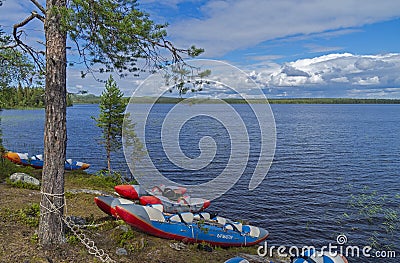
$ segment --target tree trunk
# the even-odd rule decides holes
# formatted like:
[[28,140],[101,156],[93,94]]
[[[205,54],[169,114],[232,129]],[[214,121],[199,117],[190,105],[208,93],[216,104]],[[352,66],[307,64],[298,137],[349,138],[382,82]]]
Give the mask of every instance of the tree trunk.
[[107,140],[106,145],[107,143],[106,149],[107,161],[107,165],[108,173],[111,174],[111,145],[110,145],[111,143],[109,135],[107,135]]
[[64,167],[66,151],[66,142],[67,138],[66,131],[66,33],[61,30],[60,20],[60,15],[55,12],[56,7],[66,7],[66,0],[46,0],[46,17],[44,26],[46,39],[46,75],[45,98],[46,107],[45,116],[44,147],[44,164],[42,178],[42,182],[41,213],[39,227],[39,236],[40,244],[44,247],[49,247],[60,244],[64,242],[64,227],[61,219],[64,209]]

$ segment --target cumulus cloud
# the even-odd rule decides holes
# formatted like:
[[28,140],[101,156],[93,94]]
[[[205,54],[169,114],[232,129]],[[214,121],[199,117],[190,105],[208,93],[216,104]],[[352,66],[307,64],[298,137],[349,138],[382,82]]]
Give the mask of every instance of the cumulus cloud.
[[195,44],[206,49],[206,56],[219,56],[233,50],[249,47],[265,41],[288,36],[299,35],[306,35],[316,33],[325,33],[330,30],[342,29],[360,26],[390,19],[400,16],[400,2],[384,0],[378,2],[374,0],[364,0],[361,5],[359,0],[342,0],[332,1],[328,0],[314,1],[303,1],[287,0],[281,1],[267,0],[263,1],[255,0],[228,0],[224,1],[207,1],[200,9],[203,15],[201,18],[190,18],[181,20],[171,25],[169,31],[175,40],[183,45]]
[[[213,84],[203,84],[203,91],[195,94],[188,94],[188,96],[223,98],[236,97],[240,94],[246,94],[247,98],[260,96],[256,91],[262,88],[267,97],[345,97],[400,98],[400,90],[400,53],[374,55],[356,55],[349,53],[339,53],[288,62],[280,66],[268,67],[255,69],[247,71],[247,75],[239,75],[234,72],[215,66],[211,68],[212,73],[209,78]],[[69,90],[88,89],[91,93],[100,94],[104,87],[104,83],[99,83],[90,78],[86,78],[84,87],[78,77],[80,73],[74,69],[69,70],[68,84]],[[115,76],[116,82],[128,97],[142,83],[143,79],[129,78],[121,79]],[[161,93],[167,89],[159,80],[153,89],[146,89],[146,95],[150,96]],[[209,68],[207,63],[202,67]],[[226,83],[231,84],[226,87]]]
[[[387,95],[391,95],[398,94],[400,85],[400,78],[398,74],[400,71],[400,54],[396,53],[377,55],[356,55],[348,53],[331,54],[308,59],[302,59],[284,64],[280,69],[270,74],[263,74],[263,71],[249,73],[252,77],[259,84],[267,88],[270,93],[274,95],[278,95],[284,92],[289,96],[299,96],[304,97],[303,95],[311,91],[316,92],[322,96],[329,96],[333,95],[345,96],[362,95],[383,94],[382,91]],[[369,92],[362,92],[364,90]]]

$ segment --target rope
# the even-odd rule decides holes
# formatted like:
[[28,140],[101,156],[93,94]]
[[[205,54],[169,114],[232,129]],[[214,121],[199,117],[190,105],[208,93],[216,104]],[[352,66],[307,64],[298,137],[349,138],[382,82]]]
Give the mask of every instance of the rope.
[[[42,216],[53,213],[58,215],[60,217],[61,231],[63,231],[63,222],[73,233],[87,249],[89,254],[93,255],[98,258],[103,262],[115,263],[116,261],[110,258],[110,256],[102,249],[100,249],[96,246],[94,241],[90,239],[82,232],[81,228],[90,226],[97,227],[102,225],[105,223],[94,225],[83,225],[81,226],[76,224],[72,221],[71,217],[67,217],[63,216],[61,212],[64,207],[67,215],[67,207],[66,202],[65,193],[60,194],[46,193],[42,191],[40,192],[44,198],[50,205],[50,207],[47,207],[42,204],[42,200],[39,205],[46,211],[40,215]],[[65,200],[60,206],[56,206],[53,201],[51,201],[49,197],[53,198],[53,200],[57,198]]]
[[[42,202],[40,202],[40,206],[47,211],[41,215],[44,215],[54,213],[58,213],[65,207],[66,209],[66,202],[65,193],[59,194],[46,193],[42,191],[41,190],[41,195],[44,196],[45,200],[50,204],[50,208],[46,207],[47,206],[42,205]],[[61,206],[57,207],[49,198],[50,197],[64,199],[64,201]]]
[[100,249],[96,246],[94,241],[90,239],[81,231],[80,226],[73,223],[70,217],[66,218],[62,218],[62,219],[68,227],[80,241],[83,245],[84,244],[88,251],[88,253],[98,258],[103,262],[108,262],[113,263],[117,262],[110,258],[110,256],[102,249]]

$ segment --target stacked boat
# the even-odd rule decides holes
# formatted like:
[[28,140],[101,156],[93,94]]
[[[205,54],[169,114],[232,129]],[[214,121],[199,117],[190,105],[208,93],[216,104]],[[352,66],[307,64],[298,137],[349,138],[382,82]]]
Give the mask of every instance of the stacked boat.
[[159,204],[163,205],[163,211],[169,213],[192,212],[198,212],[204,210],[210,206],[210,201],[202,198],[193,198],[186,194],[187,189],[182,187],[168,186],[162,185],[153,187],[149,192],[149,193],[139,185],[119,185],[115,187],[115,191],[121,196],[133,200],[138,200],[141,205],[150,205]]
[[[19,165],[28,166],[30,166],[37,169],[42,169],[44,164],[43,158],[43,154],[35,155],[31,155],[31,156],[27,153],[8,152],[2,156],[5,158]],[[65,167],[64,165],[65,170],[84,170],[89,168],[90,164],[85,163],[77,161],[73,161],[72,159],[67,159],[65,162]]]
[[205,242],[210,244],[224,247],[237,246],[250,246],[261,242],[267,238],[269,234],[265,229],[235,221],[204,211],[210,205],[210,201],[202,198],[192,198],[186,193],[186,189],[181,187],[167,187],[163,185],[155,187],[148,192],[139,185],[121,185],[115,187],[116,192],[122,197],[103,196],[95,197],[95,202],[100,209],[111,216],[122,219],[128,224],[137,229],[152,235],[163,238],[178,240],[191,243],[200,243]]

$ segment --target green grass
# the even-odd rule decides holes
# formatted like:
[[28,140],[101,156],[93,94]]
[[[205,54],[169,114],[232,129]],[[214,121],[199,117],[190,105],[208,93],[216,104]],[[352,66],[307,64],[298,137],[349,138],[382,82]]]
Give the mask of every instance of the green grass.
[[0,158],[0,182],[3,182],[8,178],[14,173],[18,172],[25,173],[34,177],[40,180],[41,176],[42,170],[35,169],[31,167],[27,166],[21,166],[17,165],[6,159],[2,158]]
[[10,221],[19,222],[27,226],[34,227],[38,227],[39,223],[40,211],[40,205],[37,203],[33,203],[28,205],[23,208],[15,210],[12,210],[8,208],[1,209],[0,212],[0,218],[6,219]]
[[6,179],[6,183],[10,185],[17,188],[21,188],[35,190],[40,190],[40,186],[24,182],[20,181],[18,181],[14,182],[7,178]]
[[[100,190],[108,192],[113,192],[116,185],[130,183],[135,183],[134,181],[130,182],[126,182],[121,175],[122,174],[116,173],[109,174],[106,172],[101,172],[94,174],[90,174],[84,171],[79,170],[75,171],[65,171],[65,187],[68,189],[82,188],[86,188],[96,190]],[[21,172],[32,176],[40,180],[42,175],[42,170],[33,168],[28,166],[23,166],[17,165],[6,159],[0,157],[0,182],[6,182],[11,185],[15,187],[28,189],[39,190],[41,187],[21,182],[10,182],[9,177],[14,173]]]
[[[71,188],[82,188],[83,185],[85,188],[89,188],[99,190],[110,191],[114,191],[114,186],[122,184],[126,184],[127,182],[123,180],[122,176],[118,173],[109,174],[106,172],[100,172],[94,175],[93,174],[89,174],[83,171],[74,171],[66,173],[65,182],[66,187]],[[128,183],[134,183],[133,181]]]

